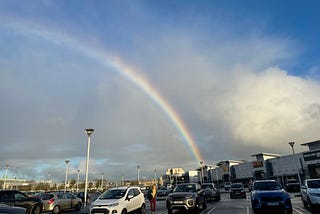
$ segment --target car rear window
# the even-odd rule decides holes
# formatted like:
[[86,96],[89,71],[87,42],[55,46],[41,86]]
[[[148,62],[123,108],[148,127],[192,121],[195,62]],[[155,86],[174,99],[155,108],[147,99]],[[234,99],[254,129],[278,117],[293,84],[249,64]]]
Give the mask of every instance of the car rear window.
[[256,190],[278,190],[282,189],[282,187],[279,183],[270,181],[271,182],[258,182],[254,183],[254,185],[253,189]]
[[54,197],[54,195],[52,194],[43,194],[42,196],[41,194],[41,199],[44,200],[48,200]]

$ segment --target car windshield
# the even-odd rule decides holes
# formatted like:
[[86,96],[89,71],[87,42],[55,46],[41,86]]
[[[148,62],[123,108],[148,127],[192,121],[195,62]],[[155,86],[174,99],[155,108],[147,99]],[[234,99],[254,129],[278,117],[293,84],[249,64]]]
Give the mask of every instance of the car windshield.
[[254,185],[253,189],[256,190],[278,190],[282,189],[281,185],[279,183],[270,181],[271,182],[258,182],[254,183]]
[[196,188],[195,185],[180,185],[176,186],[176,187],[173,192],[196,192]]
[[241,184],[233,184],[232,183],[231,188],[243,188],[243,185]]
[[206,184],[202,185],[201,184],[202,189],[207,189],[205,188],[213,189],[213,186],[209,184],[206,185]]
[[127,189],[111,189],[113,190],[109,190],[103,193],[99,198],[100,199],[119,199],[125,196],[126,190]]
[[309,188],[320,188],[320,180],[311,180],[307,182]]

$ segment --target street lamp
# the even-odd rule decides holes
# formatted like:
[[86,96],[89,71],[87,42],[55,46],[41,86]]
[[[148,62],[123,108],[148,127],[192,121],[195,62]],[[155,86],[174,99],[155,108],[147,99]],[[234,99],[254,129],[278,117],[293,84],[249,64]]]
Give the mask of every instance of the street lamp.
[[[297,162],[296,164],[297,173],[299,182],[300,186],[301,184],[301,180],[300,176],[299,167],[297,166]],[[294,146],[295,142],[289,142],[288,144],[290,145],[292,149],[293,155],[295,155],[295,153]]]
[[7,177],[8,172],[9,164],[6,164],[5,167],[5,178],[3,186],[3,189],[6,189],[6,185]]
[[140,170],[140,166],[138,164],[137,169],[137,177],[138,187],[140,183],[139,176]]
[[101,173],[102,177],[101,180],[101,189],[103,192],[103,179],[104,173]]
[[293,154],[295,154],[294,146],[295,142],[289,142],[290,147],[291,146]]
[[154,171],[154,178],[156,184],[157,182],[157,180],[156,169]]
[[67,190],[68,176],[68,172],[70,160],[65,160],[66,165],[66,169],[65,182],[65,193]]
[[78,169],[77,172],[78,173],[77,176],[78,174],[77,179],[77,192],[79,192],[79,181],[80,173],[80,169]]
[[203,166],[204,162],[202,161],[200,161],[201,173],[201,183],[204,183],[203,173],[204,175],[203,170]]
[[88,137],[87,151],[86,162],[86,169],[85,180],[85,184],[84,201],[86,207],[87,204],[87,196],[88,180],[88,175],[89,161],[90,153],[89,155],[90,151],[90,139],[91,135],[94,131],[94,129],[90,128],[86,129],[85,130],[85,131]]

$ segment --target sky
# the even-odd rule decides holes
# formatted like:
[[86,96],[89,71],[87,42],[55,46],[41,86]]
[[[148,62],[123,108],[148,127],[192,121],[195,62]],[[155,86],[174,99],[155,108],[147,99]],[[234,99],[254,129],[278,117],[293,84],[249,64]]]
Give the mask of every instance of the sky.
[[84,128],[95,128],[90,144],[89,179],[100,178],[103,172],[105,178],[112,181],[137,178],[137,166],[140,166],[139,175],[142,180],[163,175],[168,168],[180,167],[187,171],[198,169],[200,160],[210,166],[224,160],[254,160],[251,155],[263,152],[287,155],[293,152],[287,142],[295,141],[295,152],[307,151],[299,144],[320,140],[320,53],[320,30],[318,26],[320,3],[316,1],[283,0],[241,1],[182,0],[162,1],[96,0],[92,1],[78,0],[33,0],[26,2],[13,0],[1,1],[0,8],[0,166],[0,176],[5,176],[5,165],[9,165],[8,176],[27,179],[64,181],[66,169],[65,160],[69,160],[69,178],[76,178],[79,169],[80,179],[84,179],[88,140]]

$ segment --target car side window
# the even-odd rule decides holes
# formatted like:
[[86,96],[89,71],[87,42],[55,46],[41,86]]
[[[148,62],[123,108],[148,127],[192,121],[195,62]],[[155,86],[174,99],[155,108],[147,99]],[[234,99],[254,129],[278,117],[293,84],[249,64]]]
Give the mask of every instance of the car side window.
[[128,193],[128,196],[134,196],[134,190],[132,189],[130,189]]
[[140,194],[140,191],[139,190],[135,188],[136,189],[133,189],[134,196],[136,196]]
[[2,193],[0,196],[1,200],[5,200],[5,201],[9,200],[13,200],[13,195],[9,193]]
[[15,200],[25,200],[27,197],[24,195],[20,193],[15,193],[14,196]]

